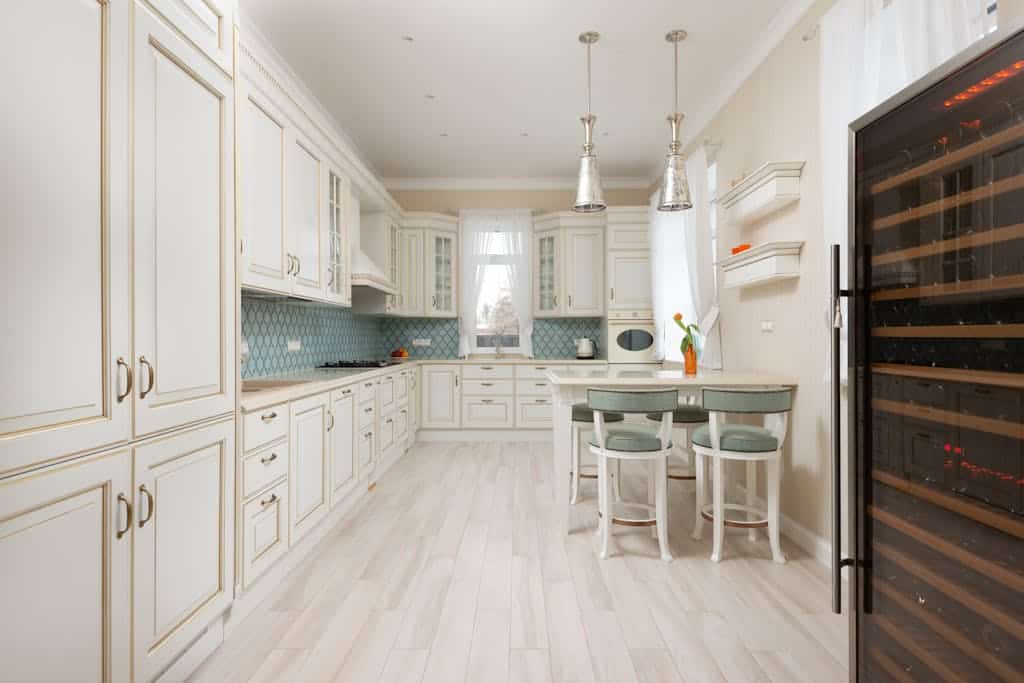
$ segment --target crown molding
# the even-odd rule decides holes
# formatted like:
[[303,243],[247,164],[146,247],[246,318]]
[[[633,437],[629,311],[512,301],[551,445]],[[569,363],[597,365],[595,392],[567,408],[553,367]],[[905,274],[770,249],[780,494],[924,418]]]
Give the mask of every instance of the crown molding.
[[[687,116],[683,124],[680,137],[687,141],[684,146],[686,156],[690,153],[705,129],[760,65],[768,58],[771,53],[804,17],[817,0],[789,0],[778,12],[743,57],[735,63],[729,71],[720,81],[719,87],[705,99],[705,104],[692,116]],[[663,165],[661,160],[647,181],[647,188],[659,181],[663,172]]]
[[[532,191],[555,190],[576,190],[577,179],[573,177],[482,178],[466,177],[401,177],[399,178],[385,178],[382,183],[390,191]],[[647,189],[651,184],[647,179],[638,177],[603,178],[602,184],[606,190],[635,189]]]

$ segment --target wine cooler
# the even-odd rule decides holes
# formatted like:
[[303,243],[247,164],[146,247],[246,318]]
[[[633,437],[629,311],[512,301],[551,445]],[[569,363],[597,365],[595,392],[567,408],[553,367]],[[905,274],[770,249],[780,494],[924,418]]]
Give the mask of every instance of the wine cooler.
[[1024,33],[988,38],[851,126],[851,205],[850,290],[835,293],[849,298],[849,413],[842,416],[851,440],[849,478],[851,514],[849,560],[835,558],[837,567],[850,565],[851,680],[866,681],[1024,681]]

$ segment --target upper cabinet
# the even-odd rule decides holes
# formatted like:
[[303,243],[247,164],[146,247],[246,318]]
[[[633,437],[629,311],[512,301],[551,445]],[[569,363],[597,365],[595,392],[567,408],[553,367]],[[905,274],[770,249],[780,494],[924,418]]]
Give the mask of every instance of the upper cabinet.
[[458,316],[457,282],[458,278],[458,241],[456,232],[446,232],[434,229],[429,229],[424,232],[426,248],[426,290],[429,296],[426,306],[426,316],[431,317],[446,318]]
[[233,71],[233,50],[232,27],[237,0],[146,0],[153,7],[179,30],[189,41],[195,45],[226,73],[230,75]]
[[409,228],[401,228],[398,233],[399,237],[398,256],[399,264],[397,284],[399,288],[398,303],[400,314],[416,317],[425,315],[424,300],[424,251],[423,247],[424,233],[423,229]]
[[[9,57],[0,66],[0,81],[7,93],[17,93],[17,106],[6,106],[0,138],[4,152],[0,161],[5,188],[0,214],[4,234],[0,257],[0,299],[6,325],[0,344],[0,474],[129,438],[133,379],[130,306],[128,194],[128,73],[129,17],[126,3],[93,0],[70,3],[19,2],[6,5],[0,36]],[[25,27],[46,27],[46,41]]]
[[326,297],[322,243],[325,239],[325,231],[321,221],[323,215],[321,201],[321,178],[324,173],[324,159],[313,143],[300,132],[294,128],[286,156],[287,240],[291,264],[292,292],[297,295],[312,298]]
[[605,311],[604,281],[605,243],[604,216],[582,215],[569,212],[562,212],[538,217],[534,222],[534,317],[602,317]]
[[327,300],[344,305],[351,305],[349,236],[345,219],[346,204],[349,194],[348,181],[339,173],[332,169],[326,174],[328,187],[326,204],[327,214],[325,221],[327,228],[327,254],[326,277]]
[[234,123],[233,86],[228,76],[156,16],[139,3],[134,16],[134,255],[135,433],[141,435],[234,410],[234,261],[232,249],[234,230]]
[[607,211],[607,256],[606,265],[607,287],[607,307],[609,311],[624,310],[652,310],[653,306],[648,227],[648,207],[644,206],[610,207]]

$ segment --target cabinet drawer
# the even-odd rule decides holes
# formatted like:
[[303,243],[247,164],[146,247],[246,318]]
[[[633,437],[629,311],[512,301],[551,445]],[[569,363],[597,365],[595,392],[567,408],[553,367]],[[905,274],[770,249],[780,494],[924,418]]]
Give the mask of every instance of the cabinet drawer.
[[379,403],[381,413],[387,413],[393,408],[396,402],[396,389],[395,391],[396,378],[391,374],[380,379],[377,389],[377,396]]
[[396,404],[401,405],[407,402],[409,393],[409,389],[411,377],[411,371],[403,371],[396,376],[395,387],[395,400]]
[[364,429],[372,427],[376,410],[373,402],[369,401],[358,405],[356,409],[357,417],[357,423],[360,429]]
[[283,476],[287,475],[288,469],[289,445],[287,441],[282,442],[248,455],[242,460],[243,480],[243,498],[247,498]]
[[485,428],[514,428],[514,400],[510,397],[496,397],[492,398],[476,397],[468,397],[463,399],[462,408],[463,427],[468,429]]
[[516,382],[517,395],[522,396],[551,396],[551,385],[547,380],[539,378],[521,379]]
[[243,579],[244,585],[247,589],[264,571],[286,552],[288,547],[287,531],[288,481],[282,482],[245,505],[243,509]]
[[377,395],[377,380],[367,380],[357,384],[357,402],[371,401],[375,399]]
[[463,383],[462,391],[463,395],[477,395],[488,396],[499,395],[512,396],[514,392],[514,380],[466,379]]
[[361,474],[369,470],[374,458],[374,449],[375,431],[372,429],[363,429],[357,437],[357,447]]
[[514,374],[515,366],[511,365],[492,365],[483,364],[479,365],[463,365],[462,372],[463,379],[514,379]]
[[519,365],[516,369],[516,375],[517,379],[545,379],[547,371],[561,371],[567,368],[563,365],[555,365],[540,363],[539,364],[523,365]]
[[389,448],[394,444],[396,434],[395,423],[395,418],[393,415],[381,420],[379,427],[379,451],[384,451]]
[[553,425],[553,407],[551,399],[545,398],[521,398],[517,398],[516,415],[516,427],[526,429],[550,429]]
[[243,418],[243,451],[248,451],[286,436],[288,432],[289,409],[287,404],[281,404],[264,409],[248,413]]

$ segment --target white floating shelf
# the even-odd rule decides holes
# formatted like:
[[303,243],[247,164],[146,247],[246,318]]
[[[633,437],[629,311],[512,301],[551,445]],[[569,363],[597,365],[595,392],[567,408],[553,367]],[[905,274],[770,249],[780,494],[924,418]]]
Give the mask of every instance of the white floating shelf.
[[799,277],[799,255],[804,241],[776,242],[763,244],[731,256],[717,263],[722,267],[725,288],[747,287],[775,281]]
[[805,162],[796,162],[774,162],[766,163],[741,181],[720,198],[720,203],[727,212],[727,220],[732,223],[746,225],[757,221],[800,199],[799,183]]

